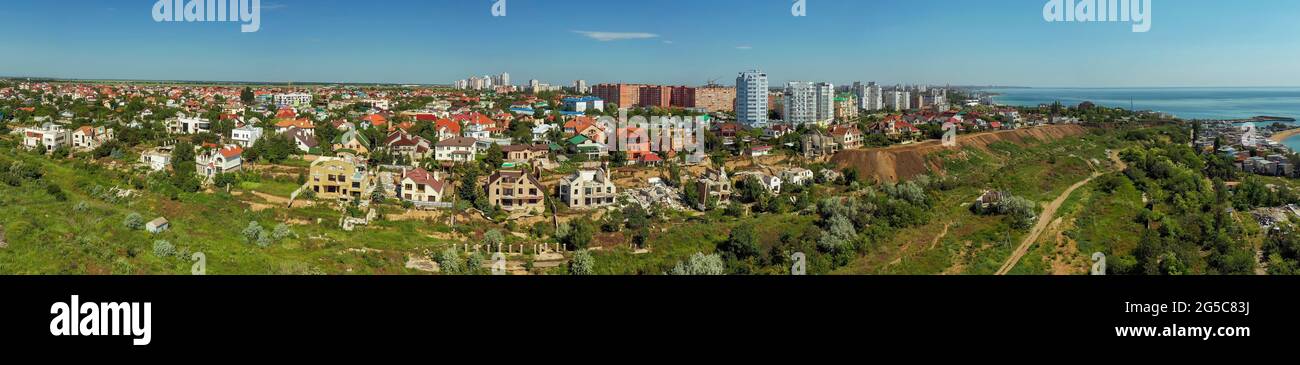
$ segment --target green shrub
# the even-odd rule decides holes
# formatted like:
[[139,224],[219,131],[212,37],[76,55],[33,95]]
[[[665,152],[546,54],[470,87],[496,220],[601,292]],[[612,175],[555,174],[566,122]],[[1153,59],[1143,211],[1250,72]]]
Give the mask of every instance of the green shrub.
[[123,222],[124,226],[129,229],[134,230],[139,230],[144,228],[145,223],[146,223],[141,215],[137,213],[131,213],[126,216]]
[[153,252],[157,257],[165,258],[174,256],[176,252],[173,244],[167,241],[163,240],[158,240],[153,243]]

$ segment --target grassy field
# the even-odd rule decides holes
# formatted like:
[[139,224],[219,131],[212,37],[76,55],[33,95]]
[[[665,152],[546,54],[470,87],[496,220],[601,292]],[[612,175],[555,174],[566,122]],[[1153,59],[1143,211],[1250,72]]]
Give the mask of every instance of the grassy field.
[[[486,231],[503,227],[481,220],[449,227],[443,219],[382,220],[351,233],[336,227],[342,212],[330,203],[285,208],[282,202],[298,187],[293,174],[264,175],[239,182],[230,192],[180,193],[174,199],[147,186],[130,199],[110,199],[96,193],[106,188],[139,185],[137,174],[110,170],[82,162],[56,161],[30,154],[10,152],[2,157],[39,165],[46,177],[14,187],[0,184],[0,217],[9,247],[0,251],[0,274],[189,274],[191,253],[201,252],[206,256],[208,274],[422,274],[404,267],[410,257],[426,257],[455,243],[478,242]],[[1123,146],[1109,135],[1094,135],[1028,144],[994,143],[983,149],[970,148],[930,156],[944,166],[944,175],[958,182],[952,189],[932,192],[933,203],[924,224],[902,229],[864,232],[868,247],[853,258],[820,254],[814,244],[822,231],[812,211],[733,218],[716,211],[704,215],[670,214],[654,225],[646,251],[635,252],[629,247],[631,232],[597,234],[596,274],[661,274],[695,253],[713,253],[735,227],[745,223],[756,227],[760,256],[728,264],[734,273],[787,275],[790,255],[798,251],[809,255],[808,274],[993,274],[1028,231],[1013,228],[1006,217],[974,215],[968,205],[986,190],[1003,190],[1044,205],[1097,169],[1110,169],[1105,151]],[[1143,230],[1132,221],[1142,198],[1131,185],[1103,196],[1094,183],[1074,193],[1060,210],[1061,225],[1048,230],[1012,274],[1042,274],[1086,269],[1086,253],[1131,251]],[[283,223],[294,233],[265,247],[247,241],[241,233],[252,221],[269,231]],[[145,218],[166,217],[173,228],[157,235],[125,227],[124,220],[133,212]],[[154,254],[155,241],[170,241],[176,253]],[[46,184],[58,185],[68,196],[62,202],[47,192]],[[542,240],[506,234],[507,242],[525,245]],[[380,205],[385,216],[397,216],[405,211],[394,205]],[[842,186],[818,193],[824,196],[844,193]],[[562,266],[547,273],[564,273]],[[522,234],[530,227],[515,227]],[[294,164],[277,168],[302,168]]]
[[[1107,166],[1106,150],[1117,145],[1111,137],[1103,135],[1088,135],[1081,138],[1069,138],[1050,142],[1021,145],[1006,143],[991,144],[987,150],[966,149],[944,153],[934,157],[942,162],[946,174],[961,183],[959,188],[939,193],[933,219],[926,225],[902,230],[881,244],[877,250],[836,271],[842,274],[895,274],[918,275],[943,274],[971,274],[984,275],[996,273],[1028,231],[1015,229],[1002,217],[979,216],[971,212],[969,205],[986,190],[1000,190],[1043,204],[1055,199],[1071,185],[1088,177],[1093,171],[1093,164]],[[1067,211],[1080,200],[1075,193],[1062,209]],[[1024,273],[1047,272],[1043,270],[1026,269]],[[1036,253],[1032,253],[1025,258],[1037,258]]]
[[[241,198],[223,192],[179,194],[177,201],[147,190],[137,190],[138,196],[120,201],[107,201],[91,194],[102,187],[130,187],[128,175],[85,164],[54,161],[24,154],[10,157],[43,167],[46,175],[39,181],[28,182],[19,187],[0,186],[0,213],[9,247],[0,251],[0,274],[189,274],[191,253],[201,252],[205,254],[208,274],[417,274],[403,267],[408,255],[422,255],[445,246],[451,241],[434,237],[448,232],[419,221],[382,221],[360,231],[346,232],[336,227],[341,213],[326,205],[304,208],[251,211]],[[284,222],[294,234],[265,248],[246,241],[241,232],[253,221],[268,231]],[[123,223],[132,212],[141,215],[147,221],[159,216],[170,220],[171,229],[158,235],[127,228]],[[287,198],[294,184],[265,181],[240,187]],[[177,249],[175,254],[160,257],[153,252],[154,241],[167,240]],[[63,202],[46,193],[45,184],[58,185],[68,196]]]

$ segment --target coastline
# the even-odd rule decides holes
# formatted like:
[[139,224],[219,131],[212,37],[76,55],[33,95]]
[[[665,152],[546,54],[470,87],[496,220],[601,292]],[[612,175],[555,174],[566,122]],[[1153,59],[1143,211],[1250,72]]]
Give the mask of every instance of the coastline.
[[1295,128],[1283,131],[1274,134],[1267,139],[1278,143],[1283,143],[1287,139],[1296,135],[1300,135],[1300,128]]

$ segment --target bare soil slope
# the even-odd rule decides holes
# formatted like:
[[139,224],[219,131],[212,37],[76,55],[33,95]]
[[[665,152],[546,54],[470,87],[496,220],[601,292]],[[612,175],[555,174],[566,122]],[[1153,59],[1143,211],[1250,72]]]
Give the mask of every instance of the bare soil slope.
[[942,172],[942,162],[930,160],[929,155],[950,149],[972,148],[983,150],[991,143],[1006,142],[1022,145],[1036,141],[1051,141],[1063,138],[1082,135],[1087,132],[1083,127],[1075,125],[1053,125],[1027,129],[983,133],[958,136],[958,143],[960,147],[946,148],[938,140],[921,143],[883,148],[841,151],[832,158],[832,163],[839,168],[855,168],[864,179],[872,179],[883,182],[895,182],[931,172]]

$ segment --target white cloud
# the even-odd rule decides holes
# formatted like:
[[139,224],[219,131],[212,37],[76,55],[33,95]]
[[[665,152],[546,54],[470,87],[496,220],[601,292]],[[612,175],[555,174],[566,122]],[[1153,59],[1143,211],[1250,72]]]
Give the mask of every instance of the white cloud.
[[750,50],[754,48],[752,46],[744,45],[741,46],[736,46],[735,49],[740,50]]
[[668,40],[663,41],[664,44],[674,44],[674,41]]
[[625,40],[644,39],[659,38],[658,34],[638,32],[610,32],[588,31],[575,31],[573,32],[589,38],[604,42],[610,41]]

